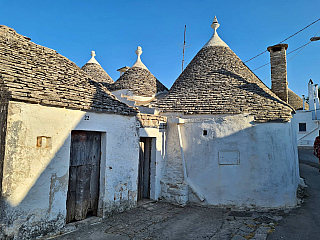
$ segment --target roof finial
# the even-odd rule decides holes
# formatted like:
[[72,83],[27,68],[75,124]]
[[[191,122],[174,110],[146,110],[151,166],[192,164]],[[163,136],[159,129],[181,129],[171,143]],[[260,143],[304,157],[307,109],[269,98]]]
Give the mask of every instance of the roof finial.
[[141,46],[138,46],[136,52],[135,50],[136,55],[137,53],[138,59],[140,59],[140,57],[143,51],[142,50]]
[[220,24],[219,24],[216,16],[215,16],[213,21],[211,25],[211,27],[214,29],[215,33],[218,28],[219,28]]
[[91,59],[86,63],[92,63],[99,64],[100,65],[95,58],[96,54],[95,51],[91,51],[91,55],[90,53],[91,57]]
[[214,46],[221,46],[228,47],[228,45],[222,40],[221,39],[218,35],[217,30],[220,25],[218,22],[217,17],[215,16],[213,21],[211,25],[211,26],[214,30],[213,36],[211,38],[204,46],[205,49],[205,47]]
[[135,63],[132,67],[138,67],[142,68],[147,69],[147,68],[142,62],[140,57],[143,51],[142,50],[141,46],[138,46],[136,51],[135,52],[137,55],[137,59]]

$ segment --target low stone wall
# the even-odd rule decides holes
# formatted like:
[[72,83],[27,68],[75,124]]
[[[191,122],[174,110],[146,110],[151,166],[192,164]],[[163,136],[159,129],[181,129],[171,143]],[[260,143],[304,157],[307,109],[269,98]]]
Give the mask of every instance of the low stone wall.
[[140,113],[137,115],[137,119],[140,125],[140,127],[145,128],[145,127],[158,128],[164,128],[166,127],[167,117],[163,116],[148,114],[144,114]]

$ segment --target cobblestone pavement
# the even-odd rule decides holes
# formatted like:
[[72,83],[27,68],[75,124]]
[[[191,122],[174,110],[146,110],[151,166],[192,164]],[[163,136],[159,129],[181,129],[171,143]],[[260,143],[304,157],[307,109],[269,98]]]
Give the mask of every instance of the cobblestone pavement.
[[239,240],[244,239],[261,240],[266,239],[267,235],[273,232],[275,227],[282,218],[284,211],[271,211],[267,212],[247,211],[234,211],[230,209],[224,209],[195,206],[190,206],[182,207],[162,202],[148,202],[130,210],[113,216],[102,221],[98,218],[87,219],[85,222],[68,224],[64,231],[74,231],[55,238],[56,240],[75,239],[86,239],[90,240],[107,239],[113,240],[142,239],[224,239]]

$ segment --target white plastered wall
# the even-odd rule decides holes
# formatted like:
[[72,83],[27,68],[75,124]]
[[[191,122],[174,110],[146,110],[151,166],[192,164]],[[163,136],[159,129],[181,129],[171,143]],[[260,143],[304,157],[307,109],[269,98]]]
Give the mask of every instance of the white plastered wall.
[[[5,158],[4,162],[2,190],[3,204],[6,222],[2,222],[5,226],[7,235],[20,234],[24,231],[35,232],[52,228],[59,228],[65,224],[66,208],[66,201],[69,177],[68,175],[70,154],[71,130],[97,131],[102,133],[99,209],[99,216],[105,216],[114,211],[121,211],[136,204],[137,194],[137,181],[139,152],[138,135],[135,116],[127,116],[112,114],[87,113],[82,111],[57,108],[17,102],[9,102],[9,108]],[[37,147],[37,140],[39,136],[48,137],[48,146]]]
[[[188,178],[205,198],[205,202],[200,202],[196,196],[189,189],[189,201],[204,204],[220,206],[253,207],[264,207],[268,208],[292,206],[296,205],[296,191],[299,181],[299,174],[296,138],[294,131],[290,122],[286,123],[253,123],[253,116],[241,114],[229,116],[182,116],[185,122],[181,126],[184,156],[185,156]],[[183,178],[178,172],[181,168],[181,154],[177,144],[167,144],[167,164],[164,178],[178,182]],[[174,123],[170,123],[168,128],[167,143],[179,142]],[[162,193],[169,196],[168,189]],[[203,135],[203,130],[207,130],[207,135]]]

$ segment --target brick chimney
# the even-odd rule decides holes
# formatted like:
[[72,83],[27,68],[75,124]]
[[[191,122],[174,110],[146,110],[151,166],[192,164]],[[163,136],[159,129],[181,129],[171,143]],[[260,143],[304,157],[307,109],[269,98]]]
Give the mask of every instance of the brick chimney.
[[286,56],[286,51],[288,47],[288,44],[278,44],[273,46],[270,46],[266,49],[270,52],[271,74],[271,90],[281,99],[285,102],[288,103],[288,86],[287,77]]

